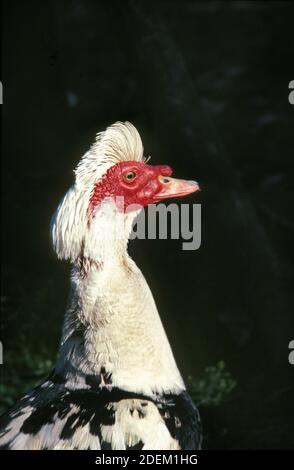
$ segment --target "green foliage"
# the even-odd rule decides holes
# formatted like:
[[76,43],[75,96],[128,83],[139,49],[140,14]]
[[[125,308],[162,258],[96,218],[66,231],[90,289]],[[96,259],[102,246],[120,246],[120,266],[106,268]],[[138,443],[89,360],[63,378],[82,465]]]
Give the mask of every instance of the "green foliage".
[[32,352],[28,347],[24,346],[17,351],[5,351],[4,358],[4,363],[1,367],[0,394],[0,415],[11,406],[24,394],[39,383],[46,377],[53,367],[56,358],[48,351],[41,347],[37,352]]
[[188,380],[188,389],[191,396],[197,405],[210,406],[219,406],[232,391],[236,387],[237,383],[232,377],[229,371],[227,371],[224,361],[219,361],[216,365],[207,367],[201,377],[197,380],[189,375]]

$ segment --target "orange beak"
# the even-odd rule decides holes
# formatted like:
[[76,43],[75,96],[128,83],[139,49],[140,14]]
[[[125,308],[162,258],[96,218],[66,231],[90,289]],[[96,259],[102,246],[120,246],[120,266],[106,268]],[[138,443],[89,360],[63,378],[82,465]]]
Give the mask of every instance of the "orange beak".
[[154,196],[154,203],[168,198],[172,198],[185,196],[200,190],[199,184],[195,181],[192,181],[163,176],[159,176],[159,180],[163,188]]

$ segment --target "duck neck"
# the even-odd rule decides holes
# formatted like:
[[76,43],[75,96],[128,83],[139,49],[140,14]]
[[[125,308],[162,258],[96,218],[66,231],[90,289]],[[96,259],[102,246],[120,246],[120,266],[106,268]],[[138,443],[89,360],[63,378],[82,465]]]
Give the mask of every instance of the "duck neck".
[[140,211],[133,211],[125,214],[117,205],[113,199],[106,199],[95,211],[88,223],[87,232],[84,241],[83,251],[81,257],[84,260],[92,260],[97,265],[104,266],[121,264],[125,258],[128,257],[127,250],[128,241],[132,228],[133,221]]
[[[98,211],[91,225],[92,235],[85,240],[84,256],[73,266],[71,280],[72,293],[65,318],[59,359],[56,370],[66,376],[67,381],[76,387],[79,381],[85,388],[90,376],[99,382],[101,386],[114,386],[137,392],[143,392],[149,395],[165,390],[172,391],[182,390],[184,386],[173,357],[171,349],[159,317],[152,294],[141,272],[127,254],[127,243],[134,215],[124,222],[124,231],[117,237],[118,223],[122,223],[117,215],[108,211]],[[113,217],[118,217],[115,223]]]

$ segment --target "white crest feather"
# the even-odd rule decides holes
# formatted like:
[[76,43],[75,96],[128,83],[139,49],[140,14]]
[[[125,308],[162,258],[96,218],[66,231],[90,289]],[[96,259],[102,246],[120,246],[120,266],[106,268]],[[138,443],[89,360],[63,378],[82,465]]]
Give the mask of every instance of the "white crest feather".
[[69,190],[61,202],[52,220],[52,236],[53,246],[59,258],[75,261],[80,256],[84,241],[87,234],[87,211],[92,191],[97,181],[99,181],[108,168],[122,161],[143,161],[143,145],[139,134],[136,128],[129,122],[116,122],[104,131],[97,134],[95,142],[90,149],[82,158],[75,171],[75,183]]

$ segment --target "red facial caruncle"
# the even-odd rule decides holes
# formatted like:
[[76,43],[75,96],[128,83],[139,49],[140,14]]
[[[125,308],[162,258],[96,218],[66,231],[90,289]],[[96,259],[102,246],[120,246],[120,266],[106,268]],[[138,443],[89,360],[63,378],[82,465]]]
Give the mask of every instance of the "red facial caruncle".
[[114,197],[123,197],[123,208],[124,212],[133,209],[129,206],[136,205],[145,206],[167,198],[181,196],[192,193],[200,189],[198,185],[195,181],[178,180],[171,177],[172,170],[168,165],[160,165],[154,166],[145,164],[144,162],[130,161],[125,161],[116,164],[109,168],[100,180],[94,186],[89,205],[89,214],[93,215],[95,209],[104,199]]

